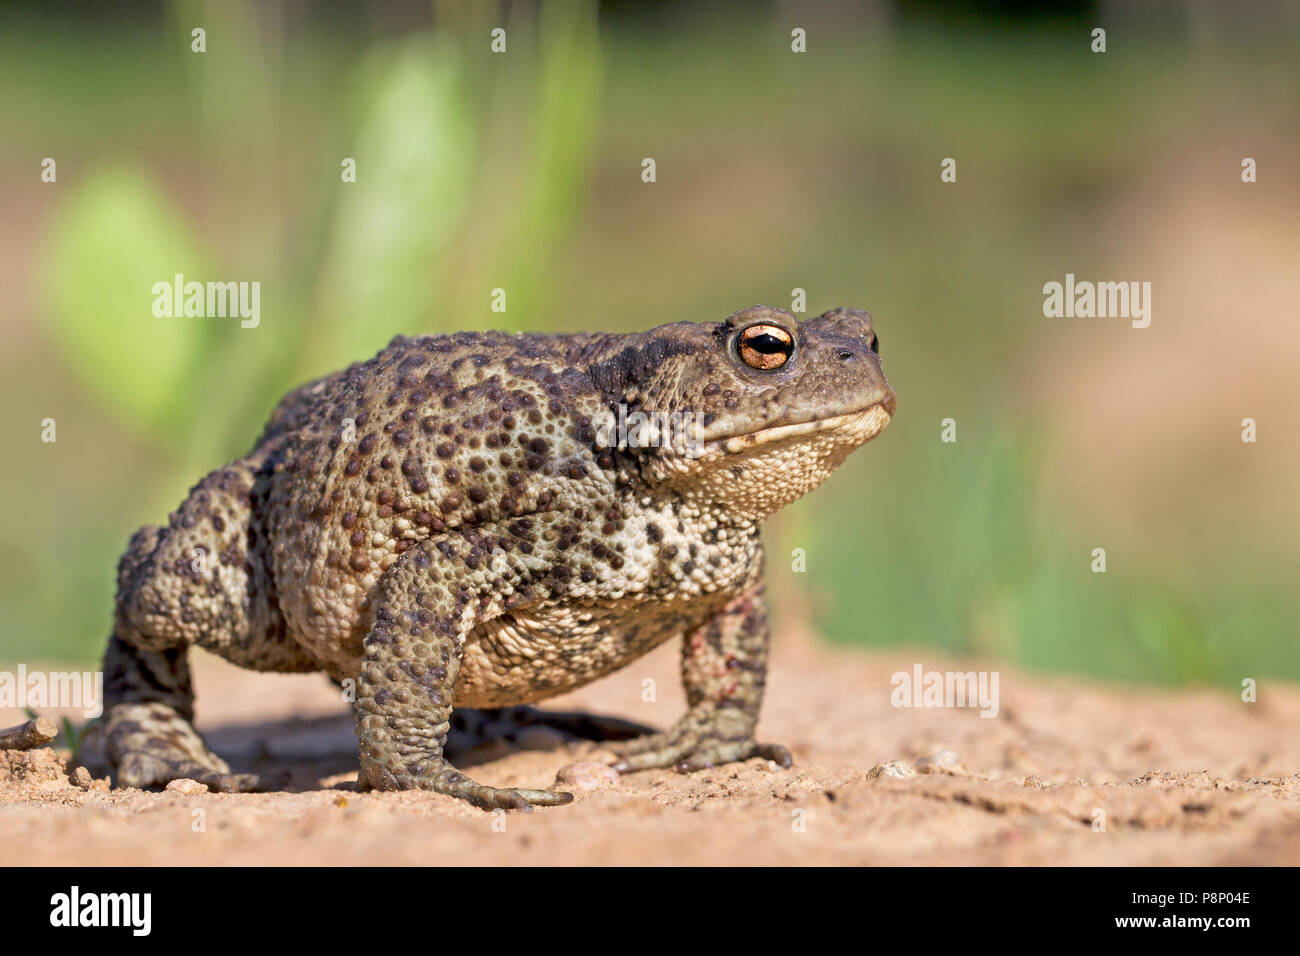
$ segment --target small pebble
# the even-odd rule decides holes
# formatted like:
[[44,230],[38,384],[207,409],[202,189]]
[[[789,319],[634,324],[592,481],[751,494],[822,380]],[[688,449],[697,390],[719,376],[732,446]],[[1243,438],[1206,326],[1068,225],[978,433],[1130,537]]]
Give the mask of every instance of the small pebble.
[[867,774],[867,779],[875,779],[883,777],[890,778],[908,778],[916,775],[914,768],[904,760],[894,759],[874,766]]
[[563,733],[551,727],[539,726],[528,726],[520,729],[513,739],[517,747],[527,750],[547,751],[557,749],[564,745],[567,739]]
[[84,790],[90,790],[94,783],[92,776],[87,768],[83,766],[79,766],[74,769],[70,775],[70,780],[73,785]]
[[588,792],[605,788],[617,784],[620,778],[618,771],[608,765],[592,762],[580,762],[564,766],[556,774],[555,788]]
[[200,794],[209,792],[207,786],[195,780],[187,778],[181,778],[170,781],[166,786],[166,791],[175,792],[185,794]]
[[1023,782],[1023,786],[1029,788],[1042,790],[1043,789],[1047,789],[1047,785],[1038,777],[1035,775],[1029,775]]
[[950,750],[943,750],[933,755],[920,758],[916,763],[916,772],[924,774],[939,773],[958,774],[965,773],[965,769],[962,765],[960,759],[956,753]]

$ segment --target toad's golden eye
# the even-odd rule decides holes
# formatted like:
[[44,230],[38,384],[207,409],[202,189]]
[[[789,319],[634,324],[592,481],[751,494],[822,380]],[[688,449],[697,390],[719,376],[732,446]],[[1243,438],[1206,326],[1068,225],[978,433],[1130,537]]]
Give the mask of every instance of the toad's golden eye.
[[794,350],[794,342],[790,332],[776,325],[760,324],[751,326],[740,333],[737,342],[737,349],[740,357],[745,364],[753,368],[763,370],[772,370],[780,368],[788,361]]

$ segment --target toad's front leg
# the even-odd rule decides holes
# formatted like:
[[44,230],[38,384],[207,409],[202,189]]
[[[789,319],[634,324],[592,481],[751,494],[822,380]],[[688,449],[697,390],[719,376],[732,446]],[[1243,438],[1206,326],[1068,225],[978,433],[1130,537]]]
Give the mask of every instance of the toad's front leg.
[[683,773],[758,756],[773,760],[785,768],[793,762],[786,746],[758,742],[754,735],[765,686],[768,650],[768,626],[763,584],[761,580],[725,605],[715,617],[683,639],[681,670],[689,707],[687,712],[672,728],[613,748],[622,756],[613,766],[621,772],[671,766]]
[[374,600],[370,630],[366,637],[356,705],[362,786],[380,790],[424,789],[463,799],[482,809],[531,809],[532,805],[553,806],[573,801],[571,793],[526,789],[499,789],[478,784],[454,768],[443,756],[465,638],[472,628],[500,609],[501,593],[521,584],[519,572],[501,568],[502,559],[480,544],[471,545],[463,536],[451,534],[424,541],[407,551],[382,577]]

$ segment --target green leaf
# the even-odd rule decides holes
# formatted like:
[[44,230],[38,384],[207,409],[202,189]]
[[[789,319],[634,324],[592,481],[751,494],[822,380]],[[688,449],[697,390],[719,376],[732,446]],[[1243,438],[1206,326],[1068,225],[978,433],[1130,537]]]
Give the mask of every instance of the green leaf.
[[208,278],[202,258],[181,217],[151,181],[135,168],[121,167],[93,174],[76,190],[56,212],[41,280],[41,296],[52,319],[51,331],[61,355],[81,380],[129,430],[157,437],[169,437],[183,420],[194,397],[193,374],[208,336],[207,319],[159,318],[153,314],[154,283],[171,282],[176,272],[201,282]]
[[596,4],[576,2],[544,6],[540,14],[539,37],[541,60],[534,116],[531,174],[525,181],[520,218],[511,243],[512,263],[508,285],[511,319],[499,315],[495,324],[513,328],[532,325],[546,309],[546,297],[553,285],[548,278],[559,243],[577,218],[593,156],[592,149],[598,118],[604,72]]
[[377,53],[384,64],[351,156],[356,160],[357,182],[342,183],[337,164],[332,174],[341,193],[322,269],[317,328],[310,358],[313,369],[333,368],[374,352],[398,332],[421,332],[434,309],[437,271],[441,255],[467,210],[475,147],[474,125],[458,82],[459,57],[449,40],[417,37]]

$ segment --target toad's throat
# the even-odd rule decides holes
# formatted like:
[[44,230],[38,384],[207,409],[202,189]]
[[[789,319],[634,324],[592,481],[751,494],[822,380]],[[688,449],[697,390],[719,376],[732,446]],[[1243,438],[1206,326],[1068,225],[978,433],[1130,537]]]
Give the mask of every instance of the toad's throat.
[[750,433],[716,439],[706,443],[710,449],[720,449],[732,454],[740,453],[764,445],[821,432],[839,432],[858,444],[867,441],[879,434],[888,424],[892,416],[883,401],[861,410],[837,416],[800,423],[773,426]]

